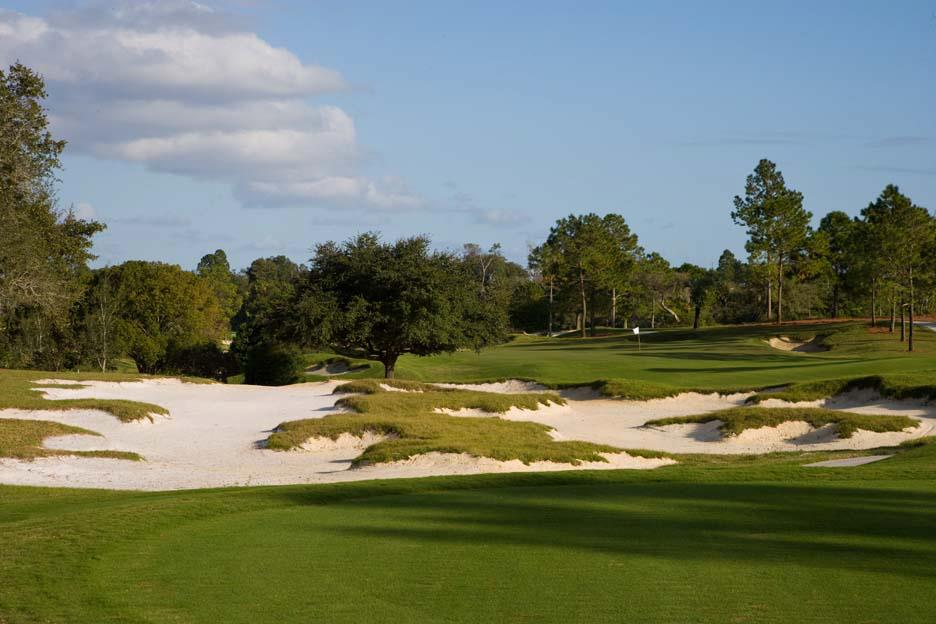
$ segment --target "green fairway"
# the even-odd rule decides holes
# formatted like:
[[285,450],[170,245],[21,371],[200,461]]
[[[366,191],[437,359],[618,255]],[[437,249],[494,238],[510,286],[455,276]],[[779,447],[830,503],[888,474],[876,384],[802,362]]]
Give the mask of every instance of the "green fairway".
[[[802,464],[871,452],[782,453],[759,456],[677,456],[678,464],[653,470],[493,475],[319,485],[150,493],[42,489],[0,486],[0,623],[399,622],[930,622],[936,592],[936,445],[929,437],[900,447],[893,458],[854,468],[804,468]],[[868,383],[893,396],[926,396],[936,372],[936,335],[921,334],[917,354],[901,353],[899,341],[856,324],[797,326],[797,333],[822,334],[831,351],[813,354],[777,352],[762,341],[779,333],[767,327],[669,331],[648,335],[639,354],[627,333],[587,339],[522,337],[496,350],[403,360],[398,372],[409,379],[459,381],[521,377],[556,385],[604,381],[619,394],[659,394],[678,389],[734,389],[796,383],[786,391],[792,399],[820,396],[850,387],[841,378],[874,377]],[[347,402],[356,412],[289,425],[277,434],[286,447],[307,437],[393,421],[394,426],[456,424],[472,431],[434,430],[435,442],[418,429],[383,446],[481,444],[490,450],[519,444],[516,432],[533,423],[504,422],[485,439],[477,437],[480,420],[432,415],[431,408],[484,406],[498,412],[519,401],[536,404],[543,396],[507,396],[434,389],[419,383],[395,382],[412,393],[381,392],[378,382],[362,380],[350,389],[365,393]],[[0,384],[11,390],[9,404],[38,409],[48,404],[29,390],[34,379],[51,376],[80,381],[76,375],[4,372]],[[740,428],[769,417],[789,417],[764,408],[742,408]],[[806,416],[837,419],[846,427],[868,418],[818,410]],[[895,418],[875,424],[898,429],[907,423]],[[538,454],[558,443],[536,439]]]
[[[476,381],[513,378],[536,380],[548,384],[581,384],[604,380],[634,380],[674,388],[721,390],[746,389],[803,381],[882,374],[934,372],[936,368],[936,332],[918,329],[916,335],[916,353],[905,353],[905,346],[893,335],[886,333],[870,333],[866,324],[852,322],[818,325],[721,327],[696,330],[676,329],[643,336],[640,353],[632,334],[626,330],[592,338],[549,338],[522,336],[508,344],[477,353],[466,351],[424,358],[409,356],[402,357],[397,368],[398,377],[428,381]],[[826,335],[824,341],[830,348],[828,352],[806,354],[781,351],[770,347],[765,341],[769,336],[790,335]]]
[[487,476],[351,484],[151,494],[0,488],[0,622],[29,622],[505,622],[929,622],[936,593],[936,445],[918,445],[884,462],[848,469],[801,468],[807,459],[798,455],[692,462],[648,472],[633,471]]

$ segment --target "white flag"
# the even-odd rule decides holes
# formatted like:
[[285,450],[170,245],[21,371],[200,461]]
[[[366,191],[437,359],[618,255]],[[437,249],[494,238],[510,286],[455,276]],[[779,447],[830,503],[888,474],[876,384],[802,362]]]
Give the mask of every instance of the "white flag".
[[634,327],[633,330],[633,332],[635,335],[640,333],[640,328],[638,327]]

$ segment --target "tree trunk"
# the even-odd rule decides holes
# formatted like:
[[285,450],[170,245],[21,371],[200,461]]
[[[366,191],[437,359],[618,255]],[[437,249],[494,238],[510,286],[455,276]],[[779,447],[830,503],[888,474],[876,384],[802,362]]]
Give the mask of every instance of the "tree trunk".
[[834,319],[838,317],[839,297],[839,286],[837,282],[833,286],[833,297],[832,304],[831,317]]
[[906,335],[906,331],[905,308],[905,303],[901,300],[900,307],[900,341],[905,343]]
[[680,323],[681,321],[678,315],[670,308],[665,304],[665,298],[661,296],[660,300],[660,304],[661,308],[672,316],[677,323]]
[[595,318],[595,308],[594,301],[592,300],[589,307],[589,328],[591,337],[596,335]]
[[876,280],[872,278],[871,289],[871,324],[873,328],[876,324]]
[[695,310],[693,324],[693,329],[698,329],[700,320],[701,312],[702,307],[700,303],[695,306]]
[[396,355],[387,355],[381,360],[385,368],[385,379],[394,379],[395,367],[398,356]]
[[768,321],[773,319],[772,293],[772,283],[768,278],[767,283],[767,317]]
[[651,298],[651,328],[654,329],[655,327],[655,319],[656,297],[655,293]]
[[913,272],[911,267],[909,274],[909,310],[908,308],[909,316],[909,328],[908,351],[913,352],[914,322],[914,291]]
[[553,332],[553,315],[554,293],[554,284],[553,279],[550,279],[549,284],[549,292],[548,315],[548,336],[552,338]]
[[587,302],[584,278],[584,272],[580,266],[579,273],[579,282],[581,299],[582,311],[581,337],[586,337],[585,319],[587,318]]
[[890,321],[889,332],[894,333],[896,325],[896,297],[892,292],[891,299],[891,308]]
[[778,326],[782,324],[782,305],[783,283],[783,264],[782,260],[778,262],[778,286],[777,309],[777,324]]
[[616,288],[612,288],[611,301],[612,301],[611,312],[611,326],[612,328],[616,327],[617,298],[617,292]]

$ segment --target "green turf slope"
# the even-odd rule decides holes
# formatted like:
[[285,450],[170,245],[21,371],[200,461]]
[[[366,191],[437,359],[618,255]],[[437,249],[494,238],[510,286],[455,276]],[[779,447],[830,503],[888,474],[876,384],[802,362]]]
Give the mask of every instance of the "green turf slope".
[[[666,330],[644,336],[640,353],[631,333],[618,331],[594,338],[549,338],[522,336],[505,345],[478,352],[464,351],[430,357],[403,356],[397,367],[397,377],[416,380],[466,382],[512,378],[527,379],[558,386],[607,382],[609,393],[636,398],[664,395],[682,390],[728,391],[753,389],[791,383],[879,375],[914,374],[936,381],[936,332],[917,330],[915,353],[905,353],[906,345],[888,333],[870,333],[866,324],[850,322],[833,324],[799,325],[780,329],[770,326],[719,327],[696,330]],[[765,342],[769,337],[792,332],[802,336],[823,334],[830,351],[818,353],[795,353],[774,349]]]
[[123,622],[328,623],[419,622],[932,622],[936,585],[936,446],[921,444],[885,461],[850,469],[800,467],[818,456],[713,459],[654,470],[459,477],[333,485],[147,494],[0,487],[0,621],[90,623]]

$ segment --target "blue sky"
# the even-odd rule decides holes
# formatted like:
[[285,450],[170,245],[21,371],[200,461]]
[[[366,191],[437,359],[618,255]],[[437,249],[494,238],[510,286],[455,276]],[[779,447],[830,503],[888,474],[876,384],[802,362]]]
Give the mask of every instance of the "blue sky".
[[[760,157],[774,160],[817,218],[833,209],[855,214],[889,183],[896,183],[919,204],[936,208],[936,2],[842,3],[642,2],[579,3],[321,2],[123,3],[115,18],[112,3],[0,2],[11,13],[1,14],[0,62],[18,58],[47,74],[56,128],[73,143],[64,160],[60,198],[110,225],[95,247],[105,263],[134,258],[161,259],[192,267],[202,254],[223,247],[238,267],[257,257],[282,253],[303,261],[314,243],[375,229],[389,238],[424,232],[441,248],[501,242],[510,258],[524,261],[528,245],[542,241],[554,220],[574,211],[623,214],[647,249],[659,251],[676,264],[687,260],[710,267],[725,247],[743,255],[744,232],[730,221],[731,201]],[[179,57],[140,71],[135,53],[165,51],[167,45],[214,56],[196,67]],[[227,111],[237,112],[228,126],[217,120]],[[256,125],[258,134],[244,133],[237,124]]]

